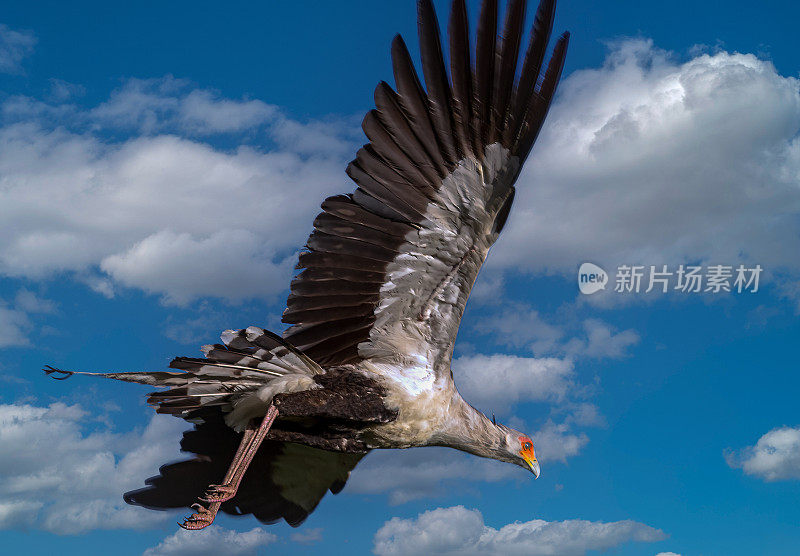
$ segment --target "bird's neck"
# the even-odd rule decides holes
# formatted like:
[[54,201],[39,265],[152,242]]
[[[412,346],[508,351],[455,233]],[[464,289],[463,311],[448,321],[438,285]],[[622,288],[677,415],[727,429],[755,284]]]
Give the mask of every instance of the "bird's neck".
[[496,425],[481,412],[474,408],[462,398],[458,392],[454,389],[446,421],[437,439],[437,443],[477,455],[494,459],[505,459],[506,449],[506,431],[501,427]]

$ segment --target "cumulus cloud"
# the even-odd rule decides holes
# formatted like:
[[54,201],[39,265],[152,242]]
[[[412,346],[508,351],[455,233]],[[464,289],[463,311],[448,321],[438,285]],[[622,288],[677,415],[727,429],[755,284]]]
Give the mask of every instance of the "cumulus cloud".
[[22,288],[17,293],[15,299],[15,304],[18,309],[27,313],[44,314],[51,314],[56,312],[56,304],[52,301],[38,296],[32,291]]
[[77,534],[96,529],[141,528],[161,523],[169,516],[124,504],[121,493],[138,487],[166,461],[179,458],[178,439],[186,424],[174,419],[156,415],[142,432],[116,433],[99,427],[81,406],[54,403],[48,406],[21,404],[0,405],[0,494],[0,528],[36,528],[59,534]]
[[800,209],[800,80],[779,75],[773,65],[750,54],[719,52],[701,55],[682,63],[647,40],[628,40],[612,44],[603,67],[576,71],[562,81],[558,99],[517,187],[517,202],[505,232],[494,251],[492,265],[541,272],[572,274],[579,263],[591,259],[610,269],[620,264],[671,264],[689,261],[728,264],[752,260],[768,269],[787,268],[796,275],[800,271],[798,221]]
[[536,555],[580,556],[591,550],[606,550],[630,542],[655,542],[663,540],[666,536],[662,531],[641,523],[629,520],[613,522],[595,522],[580,520],[570,520],[549,522],[539,519],[526,522],[515,522],[496,529],[485,525],[482,514],[477,510],[471,510],[461,506],[440,508],[422,513],[415,519],[392,518],[377,531],[374,538],[374,552],[382,556],[400,556],[417,554]]
[[584,433],[572,433],[569,422],[557,423],[549,419],[539,430],[531,434],[536,450],[537,459],[542,462],[555,461],[566,462],[567,458],[577,455],[580,451],[589,441],[588,436]]
[[43,505],[43,503],[37,501],[17,500],[0,502],[0,529],[14,529],[27,527],[30,523],[34,521]]
[[322,528],[310,528],[290,534],[290,539],[294,542],[301,544],[314,544],[322,541],[323,536],[322,533]]
[[[273,260],[276,254],[265,248],[260,237],[246,230],[227,230],[199,239],[188,233],[177,234],[169,230],[164,230],[147,237],[134,245],[126,252],[109,256],[101,262],[101,269],[125,286],[137,287],[151,293],[163,293],[165,302],[184,305],[196,297],[222,295],[230,299],[256,298],[266,292],[283,290],[288,283],[295,258],[294,254],[281,260]],[[221,290],[222,274],[230,277],[230,291]]]
[[[115,284],[142,289],[179,304],[205,295],[234,300],[269,296],[285,287],[288,265],[306,237],[319,204],[326,195],[353,189],[342,170],[362,138],[355,122],[345,119],[298,121],[258,99],[228,99],[170,76],[161,79],[129,80],[97,107],[83,108],[63,102],[16,97],[5,100],[0,135],[0,275],[39,279],[67,270],[105,296],[113,294]],[[772,65],[751,55],[719,52],[680,63],[644,40],[616,42],[602,68],[578,71],[566,77],[532,160],[521,177],[517,205],[489,264],[497,270],[516,268],[537,272],[572,272],[579,261],[589,259],[608,265],[684,262],[689,259],[733,264],[744,258],[797,274],[800,158],[800,97],[797,79],[780,76]],[[225,151],[211,145],[211,135],[234,133],[238,142],[264,145]],[[503,286],[501,276],[482,287],[493,291]],[[187,269],[176,278],[175,266]]]
[[762,436],[755,445],[740,451],[726,454],[726,459],[729,465],[734,468],[741,468],[746,474],[764,479],[766,481],[793,480],[800,479],[800,427],[795,428],[784,426],[770,431]]
[[573,365],[571,361],[554,358],[530,358],[499,354],[463,356],[457,359],[452,364],[455,381],[462,395],[474,405],[483,409],[494,409],[499,414],[506,414],[517,403],[531,401],[543,401],[559,402],[565,398],[572,384],[570,378],[573,372]]
[[119,89],[113,92],[110,98],[83,116],[94,125],[129,129],[142,133],[149,134],[166,131],[180,131],[186,133],[203,135],[221,133],[241,132],[254,129],[278,117],[278,108],[258,100],[236,100],[221,98],[211,91],[192,88],[189,81],[168,76],[160,79],[130,79]]
[[491,334],[499,344],[514,347],[526,347],[536,355],[543,355],[558,352],[564,336],[566,332],[563,326],[554,325],[541,315],[539,311],[526,307],[515,306],[506,308],[494,315],[481,320],[478,331],[485,334]]
[[14,30],[3,24],[0,24],[0,73],[6,73],[15,74],[21,71],[21,62],[32,53],[37,40],[33,32]]
[[523,306],[506,307],[496,314],[481,320],[478,333],[491,335],[498,344],[519,348],[527,348],[537,356],[556,355],[572,359],[587,358],[597,359],[626,357],[630,348],[638,343],[640,338],[636,331],[629,329],[619,331],[611,325],[601,320],[592,318],[578,321],[573,314],[560,315],[561,323],[556,326],[536,310]]
[[470,295],[470,301],[472,304],[489,305],[497,304],[497,300],[501,298],[505,286],[503,273],[499,271],[490,269],[491,267],[482,271],[474,285]]
[[255,528],[246,532],[241,532],[230,530],[217,526],[212,526],[199,531],[190,531],[179,529],[156,546],[148,549],[144,552],[142,556],[215,556],[221,554],[233,556],[242,556],[255,554],[258,549],[277,541],[277,536],[260,528]]
[[[26,346],[30,345],[29,335],[37,328],[33,317],[40,315],[47,315],[55,313],[58,309],[55,302],[44,298],[25,288],[20,288],[13,300],[6,301],[0,297],[0,349],[18,346]],[[40,331],[45,332],[48,327],[41,327]]]
[[[0,275],[41,279],[66,270],[104,295],[113,295],[116,284],[161,294],[166,302],[183,303],[200,296],[219,297],[234,301],[255,297],[267,298],[287,287],[292,261],[307,235],[322,198],[352,188],[342,170],[352,146],[349,126],[296,122],[266,110],[270,124],[264,131],[270,150],[243,147],[227,152],[186,136],[155,134],[114,141],[104,133],[59,126],[60,121],[41,116],[0,127],[0,179],[4,185],[0,198]],[[158,92],[173,108],[155,111],[154,120],[176,132],[198,126],[185,113],[200,95],[210,107],[189,111],[230,122],[231,105],[207,94],[167,96],[168,86]],[[81,115],[87,120],[106,125],[101,113]],[[244,114],[239,121],[256,126],[260,121]],[[312,155],[305,150],[312,142],[316,150]],[[220,129],[220,125],[206,122],[203,126]],[[114,98],[112,104],[133,101]],[[215,116],[212,106],[223,112]]]
[[57,311],[57,305],[52,301],[39,296],[23,287],[17,293],[12,303],[0,298],[0,349],[15,346],[26,346],[30,344],[28,336],[35,327],[30,315],[45,314],[51,314]]
[[0,348],[4,348],[12,346],[23,346],[29,343],[27,335],[32,325],[26,313],[17,309],[8,307],[0,298]]
[[630,329],[618,332],[613,327],[598,319],[586,319],[583,323],[585,338],[572,338],[563,348],[568,355],[581,356],[588,358],[620,358],[626,356],[629,348],[639,342],[639,335],[634,330]]

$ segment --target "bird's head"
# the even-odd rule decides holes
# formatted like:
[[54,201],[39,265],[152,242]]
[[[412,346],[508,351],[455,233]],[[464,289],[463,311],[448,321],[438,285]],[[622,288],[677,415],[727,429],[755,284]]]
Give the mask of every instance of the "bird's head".
[[540,474],[540,465],[536,458],[535,452],[532,439],[528,435],[501,425],[497,427],[505,430],[505,448],[507,453],[507,457],[506,461],[516,464],[533,473],[535,478],[538,478]]

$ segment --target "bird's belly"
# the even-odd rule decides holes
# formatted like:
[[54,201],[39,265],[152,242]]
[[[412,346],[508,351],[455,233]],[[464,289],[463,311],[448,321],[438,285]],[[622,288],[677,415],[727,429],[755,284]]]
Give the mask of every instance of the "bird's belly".
[[363,431],[362,438],[370,448],[406,448],[430,445],[434,443],[446,420],[451,394],[435,389],[416,393],[413,397],[405,393],[391,394],[386,397],[387,407],[397,408],[398,412],[397,418],[392,422],[368,427]]

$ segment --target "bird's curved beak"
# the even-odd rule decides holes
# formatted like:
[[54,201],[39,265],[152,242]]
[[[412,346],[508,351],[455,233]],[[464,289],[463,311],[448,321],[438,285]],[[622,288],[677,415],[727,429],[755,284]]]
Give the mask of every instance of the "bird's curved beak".
[[529,465],[531,471],[534,475],[537,480],[540,475],[540,466],[537,460],[534,458],[531,459],[525,458],[526,463]]

